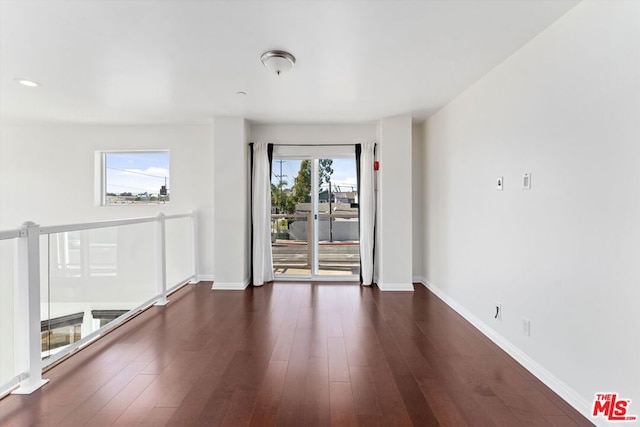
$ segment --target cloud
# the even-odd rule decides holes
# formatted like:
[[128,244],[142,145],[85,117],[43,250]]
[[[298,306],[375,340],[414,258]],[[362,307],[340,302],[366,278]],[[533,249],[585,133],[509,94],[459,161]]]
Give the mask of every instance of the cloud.
[[169,169],[158,167],[150,167],[145,170],[144,169],[144,173],[161,176],[165,176],[168,177],[169,175]]

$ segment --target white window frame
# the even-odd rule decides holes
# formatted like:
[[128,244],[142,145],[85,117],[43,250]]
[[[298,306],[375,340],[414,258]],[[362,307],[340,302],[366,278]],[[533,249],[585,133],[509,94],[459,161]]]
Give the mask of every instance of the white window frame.
[[[95,201],[95,205],[100,206],[142,206],[134,204],[130,205],[108,204],[106,203],[107,197],[106,184],[107,186],[106,173],[106,158],[107,154],[128,153],[169,153],[169,170],[171,171],[171,158],[169,149],[152,149],[124,150],[99,150],[95,152]],[[171,203],[170,199],[167,204]],[[171,172],[169,174],[171,177]]]

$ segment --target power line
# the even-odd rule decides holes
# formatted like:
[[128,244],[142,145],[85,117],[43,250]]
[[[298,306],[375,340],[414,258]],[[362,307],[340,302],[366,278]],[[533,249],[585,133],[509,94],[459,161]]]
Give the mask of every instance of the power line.
[[283,188],[282,188],[284,183],[282,178],[287,176],[282,173],[282,169],[283,163],[286,161],[282,160],[277,160],[275,161],[279,162],[279,167],[280,173],[279,175],[275,175],[275,177],[279,179],[278,186],[278,187],[280,194],[280,204],[279,208],[283,210],[284,210],[285,206],[284,207],[285,204],[283,196]]
[[287,161],[283,160],[277,160],[275,161],[279,163],[280,174],[279,175],[274,173],[274,177],[278,178],[279,180],[279,184],[277,185],[281,188],[283,184],[283,182],[282,178],[284,177],[288,177],[288,175],[282,173],[282,165]]
[[133,187],[129,186],[124,186],[112,184],[107,184],[107,189],[110,187],[115,187],[129,189],[143,190],[146,192],[150,191],[149,190],[144,188]]
[[164,179],[168,178],[165,176],[161,176],[153,175],[135,171],[122,169],[113,167],[107,167],[107,169],[109,169],[121,171],[129,173],[135,174],[152,177],[163,179]]

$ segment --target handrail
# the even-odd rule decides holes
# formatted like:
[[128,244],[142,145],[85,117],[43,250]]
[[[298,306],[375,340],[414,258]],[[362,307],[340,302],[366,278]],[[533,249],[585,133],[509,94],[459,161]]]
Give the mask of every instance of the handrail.
[[308,213],[306,213],[302,214],[299,213],[295,214],[271,214],[271,217],[274,218],[278,219],[278,218],[282,219],[287,218],[306,218],[310,216],[312,214]]
[[[64,232],[76,231],[119,226],[153,222],[158,220],[158,216],[153,216],[151,217],[141,217],[116,220],[109,220],[93,222],[46,226],[40,226],[40,234],[52,234]],[[20,237],[22,232],[19,228],[15,230],[0,230],[0,240],[7,240]],[[165,220],[185,218],[189,218],[193,217],[194,213],[187,213],[181,214],[164,215]]]
[[[330,214],[326,213],[319,212],[318,214],[320,218],[321,217],[325,218],[329,216],[333,218],[358,218],[358,213],[337,213],[335,212]],[[306,218],[312,215],[311,213],[305,213],[303,214],[298,213],[294,214],[271,214],[271,218],[275,219],[294,218]]]
[[116,220],[111,220],[87,223],[67,224],[63,225],[47,226],[40,227],[40,234],[52,234],[64,232],[84,230],[119,226],[137,224],[157,221],[157,216],[145,217]]
[[0,231],[0,240],[8,240],[20,237],[21,235],[21,230],[17,229],[19,230],[8,230]]
[[[326,212],[318,212],[318,215],[322,215],[325,216],[330,215],[334,217],[341,218],[357,218],[359,214],[348,212],[346,213],[334,212],[330,214]],[[307,217],[312,214],[309,212],[307,213],[283,214],[271,214],[271,218],[302,218]]]
[[[20,320],[14,325],[16,340],[14,352],[24,365],[24,371],[4,384],[0,384],[0,396],[9,392],[20,394],[29,394],[48,382],[42,378],[42,368],[56,363],[61,359],[81,348],[151,304],[163,305],[168,302],[167,295],[187,283],[195,284],[199,281],[197,261],[198,257],[197,220],[196,210],[188,213],[167,215],[160,213],[154,216],[71,224],[47,226],[43,227],[33,222],[25,222],[20,229],[0,230],[0,240],[16,239],[17,243],[16,258],[15,285],[18,292],[15,304],[16,312],[20,314]],[[41,308],[40,287],[41,265],[40,236],[68,232],[129,225],[155,222],[155,229],[149,233],[155,237],[155,273],[156,295],[96,331],[92,332],[75,343],[56,354],[43,361],[41,351]],[[177,278],[170,278],[174,282],[167,284],[166,220],[190,218],[189,244],[191,254],[184,254],[190,257],[190,271],[184,273],[189,275],[176,282]]]
[[320,213],[317,215],[321,218],[326,218],[328,217],[337,219],[338,218],[350,219],[351,218],[358,218],[358,214],[354,214],[348,213],[349,214],[333,213],[330,214],[326,213]]
[[193,217],[194,213],[192,212],[193,213],[179,214],[165,215],[165,220],[176,219],[184,218],[188,218]]

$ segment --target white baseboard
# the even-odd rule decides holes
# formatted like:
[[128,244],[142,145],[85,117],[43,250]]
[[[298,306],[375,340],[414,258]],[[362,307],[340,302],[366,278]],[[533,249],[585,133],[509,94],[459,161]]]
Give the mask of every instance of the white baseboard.
[[414,291],[414,288],[412,283],[400,284],[392,284],[386,283],[386,284],[378,282],[377,284],[376,284],[381,291]]
[[218,282],[214,281],[212,285],[212,290],[244,290],[249,286],[249,281],[245,280],[244,282]]
[[198,277],[198,281],[214,281],[214,275],[212,274],[200,274]]
[[424,277],[420,276],[413,276],[412,281],[413,279],[413,283],[419,283],[425,286],[426,280]]
[[556,377],[543,367],[528,356],[522,351],[458,303],[452,298],[429,281],[423,278],[416,280],[415,281],[420,283],[428,289],[436,296],[464,318],[488,338],[513,358],[542,382],[590,421],[599,426],[604,427],[614,425],[601,418],[593,418],[591,415],[592,403],[584,398],[568,385]]

